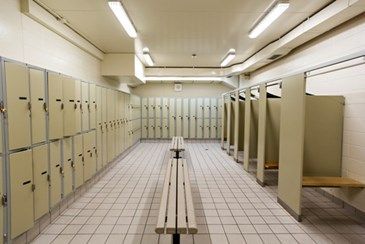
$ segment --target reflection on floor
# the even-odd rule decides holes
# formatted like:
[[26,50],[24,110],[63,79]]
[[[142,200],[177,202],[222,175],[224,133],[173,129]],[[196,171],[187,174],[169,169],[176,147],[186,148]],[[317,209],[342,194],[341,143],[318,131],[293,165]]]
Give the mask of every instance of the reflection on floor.
[[[237,163],[221,149],[219,143],[195,142],[187,142],[185,156],[188,160],[199,234],[192,236],[182,236],[182,243],[208,244],[243,243],[364,243],[365,237],[365,224],[360,222],[343,209],[330,201],[325,197],[311,189],[305,189],[303,200],[305,205],[303,222],[297,223],[276,201],[276,185],[263,188],[257,184],[254,176],[244,171],[241,164]],[[171,243],[171,236],[153,234],[157,218],[166,162],[171,154],[168,152],[169,142],[146,142],[139,145],[125,158],[116,164],[116,166],[50,225],[43,232],[33,243],[143,243],[147,244],[162,243]]]

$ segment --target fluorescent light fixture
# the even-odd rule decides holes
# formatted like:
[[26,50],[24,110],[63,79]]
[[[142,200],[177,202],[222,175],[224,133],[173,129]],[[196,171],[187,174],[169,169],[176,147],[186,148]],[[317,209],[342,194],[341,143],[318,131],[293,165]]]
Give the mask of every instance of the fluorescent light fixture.
[[145,77],[145,80],[148,81],[222,81],[223,79],[223,77],[204,77],[200,76],[196,77],[187,76],[183,77],[173,76],[160,76],[162,77],[156,76],[152,76],[148,77]]
[[224,57],[221,63],[221,67],[225,67],[226,66],[234,59],[236,55],[235,53],[235,49],[230,49]]
[[289,1],[285,1],[281,0],[276,3],[274,7],[270,9],[270,10],[260,21],[254,28],[250,31],[249,36],[252,39],[257,37],[269,26],[289,7]]
[[135,38],[137,37],[137,33],[135,28],[132,23],[128,15],[119,0],[111,0],[107,2],[109,6],[118,20],[120,22],[124,29],[131,38]]
[[149,66],[153,66],[154,64],[154,62],[151,56],[148,48],[146,47],[144,48],[143,49],[143,55],[146,62]]

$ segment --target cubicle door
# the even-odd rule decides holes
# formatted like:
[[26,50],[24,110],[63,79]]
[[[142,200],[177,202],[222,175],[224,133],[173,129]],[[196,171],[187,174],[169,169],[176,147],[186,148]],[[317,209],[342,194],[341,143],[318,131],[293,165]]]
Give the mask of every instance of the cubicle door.
[[72,154],[72,137],[68,137],[63,139],[63,166],[62,164],[63,172],[63,196],[67,196],[69,194],[73,191],[73,186],[72,167],[73,163]]
[[199,139],[203,138],[204,133],[203,118],[198,118],[197,121],[197,134],[196,138],[200,138]]
[[7,110],[9,133],[9,150],[20,148],[27,147],[31,144],[30,130],[31,132],[30,123],[30,104],[29,83],[27,77],[27,72],[26,67],[19,64],[5,62],[5,69],[7,92]]
[[74,182],[74,187],[75,189],[79,187],[83,184],[84,181],[83,176],[83,145],[82,136],[81,134],[79,135],[74,136]]
[[49,211],[49,197],[48,166],[48,144],[35,147],[32,150],[33,167],[34,183],[35,187],[34,194],[34,220],[37,220]]
[[61,179],[62,175],[61,162],[61,141],[59,140],[50,143],[50,187],[51,209],[55,206],[60,202],[61,198]]
[[183,117],[182,108],[182,99],[178,98],[176,100],[176,136],[182,136],[182,122]]
[[73,79],[69,77],[63,77],[62,80],[63,89],[64,109],[64,136],[71,136],[75,134],[76,132],[76,127],[75,100],[75,84],[74,79]]
[[81,86],[82,102],[82,110],[81,108],[82,116],[82,131],[86,131],[89,130],[89,107],[90,103],[89,98],[89,84],[85,82],[81,82]]
[[95,129],[96,127],[96,88],[95,84],[89,84],[89,97],[90,102],[89,107],[90,125],[90,129]]
[[46,140],[46,115],[47,107],[45,93],[45,81],[44,72],[40,70],[33,69],[29,69],[29,74],[31,93],[31,109],[32,131],[32,144],[43,142]]
[[10,165],[10,188],[11,206],[10,210],[11,220],[11,240],[29,229],[33,226],[34,216],[33,203],[33,199],[32,156],[31,150],[24,151],[18,152],[9,155]]
[[169,124],[169,136],[170,138],[175,136],[176,135],[175,131],[176,123],[175,103],[175,99],[174,98],[170,98],[169,101],[169,115],[170,119]]
[[185,138],[189,138],[189,123],[190,119],[189,110],[189,100],[188,98],[184,98],[183,101],[183,121],[182,125],[183,125],[182,131],[184,139]]
[[82,107],[81,88],[81,84],[80,80],[75,80],[75,100],[76,104],[75,109],[75,131],[76,133],[80,133],[81,132],[82,124],[82,113],[81,111]]
[[190,99],[190,111],[189,115],[190,119],[190,124],[189,137],[192,138],[196,138],[196,130],[197,122],[196,105],[196,100],[197,99],[194,98]]
[[142,120],[142,129],[141,127],[142,131],[142,138],[148,138],[148,119],[144,118]]

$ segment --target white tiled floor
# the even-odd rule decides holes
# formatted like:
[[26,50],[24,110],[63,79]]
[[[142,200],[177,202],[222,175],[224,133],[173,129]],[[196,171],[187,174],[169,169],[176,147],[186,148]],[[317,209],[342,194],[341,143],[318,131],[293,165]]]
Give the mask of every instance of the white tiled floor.
[[[209,244],[242,243],[365,243],[365,224],[358,221],[346,211],[311,189],[306,189],[303,194],[304,216],[303,222],[297,223],[276,201],[276,186],[268,186],[263,188],[257,184],[254,177],[242,169],[242,165],[238,164],[221,149],[219,143],[187,142],[185,156],[188,160],[191,181],[199,233],[194,236],[181,236],[181,243]],[[79,199],[48,227],[41,234],[33,243],[141,243],[145,244],[164,243],[171,244],[171,236],[154,234],[154,229],[157,219],[166,162],[170,156],[168,149],[170,142],[160,143],[149,142],[139,144],[129,155],[122,160],[84,195]]]

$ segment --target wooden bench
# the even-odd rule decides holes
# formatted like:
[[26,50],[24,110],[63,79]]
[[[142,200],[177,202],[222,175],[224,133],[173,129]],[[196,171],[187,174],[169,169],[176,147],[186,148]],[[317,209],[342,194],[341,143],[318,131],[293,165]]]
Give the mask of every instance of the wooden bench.
[[173,234],[173,243],[179,243],[180,239],[180,234],[197,234],[197,225],[196,223],[192,196],[189,179],[187,164],[185,159],[176,159],[174,158],[169,161],[166,172],[160,206],[157,225],[155,231],[158,234]]
[[264,164],[265,169],[279,169],[279,163],[274,161],[268,161],[270,162],[265,162],[265,166]]
[[186,150],[185,149],[184,141],[183,137],[173,137],[172,140],[170,148],[170,151],[172,151],[176,153],[176,154],[175,158],[179,158],[179,153]]
[[303,187],[345,187],[360,188],[364,188],[365,184],[360,182],[353,179],[340,177],[313,177],[303,176],[303,178],[302,183]]

